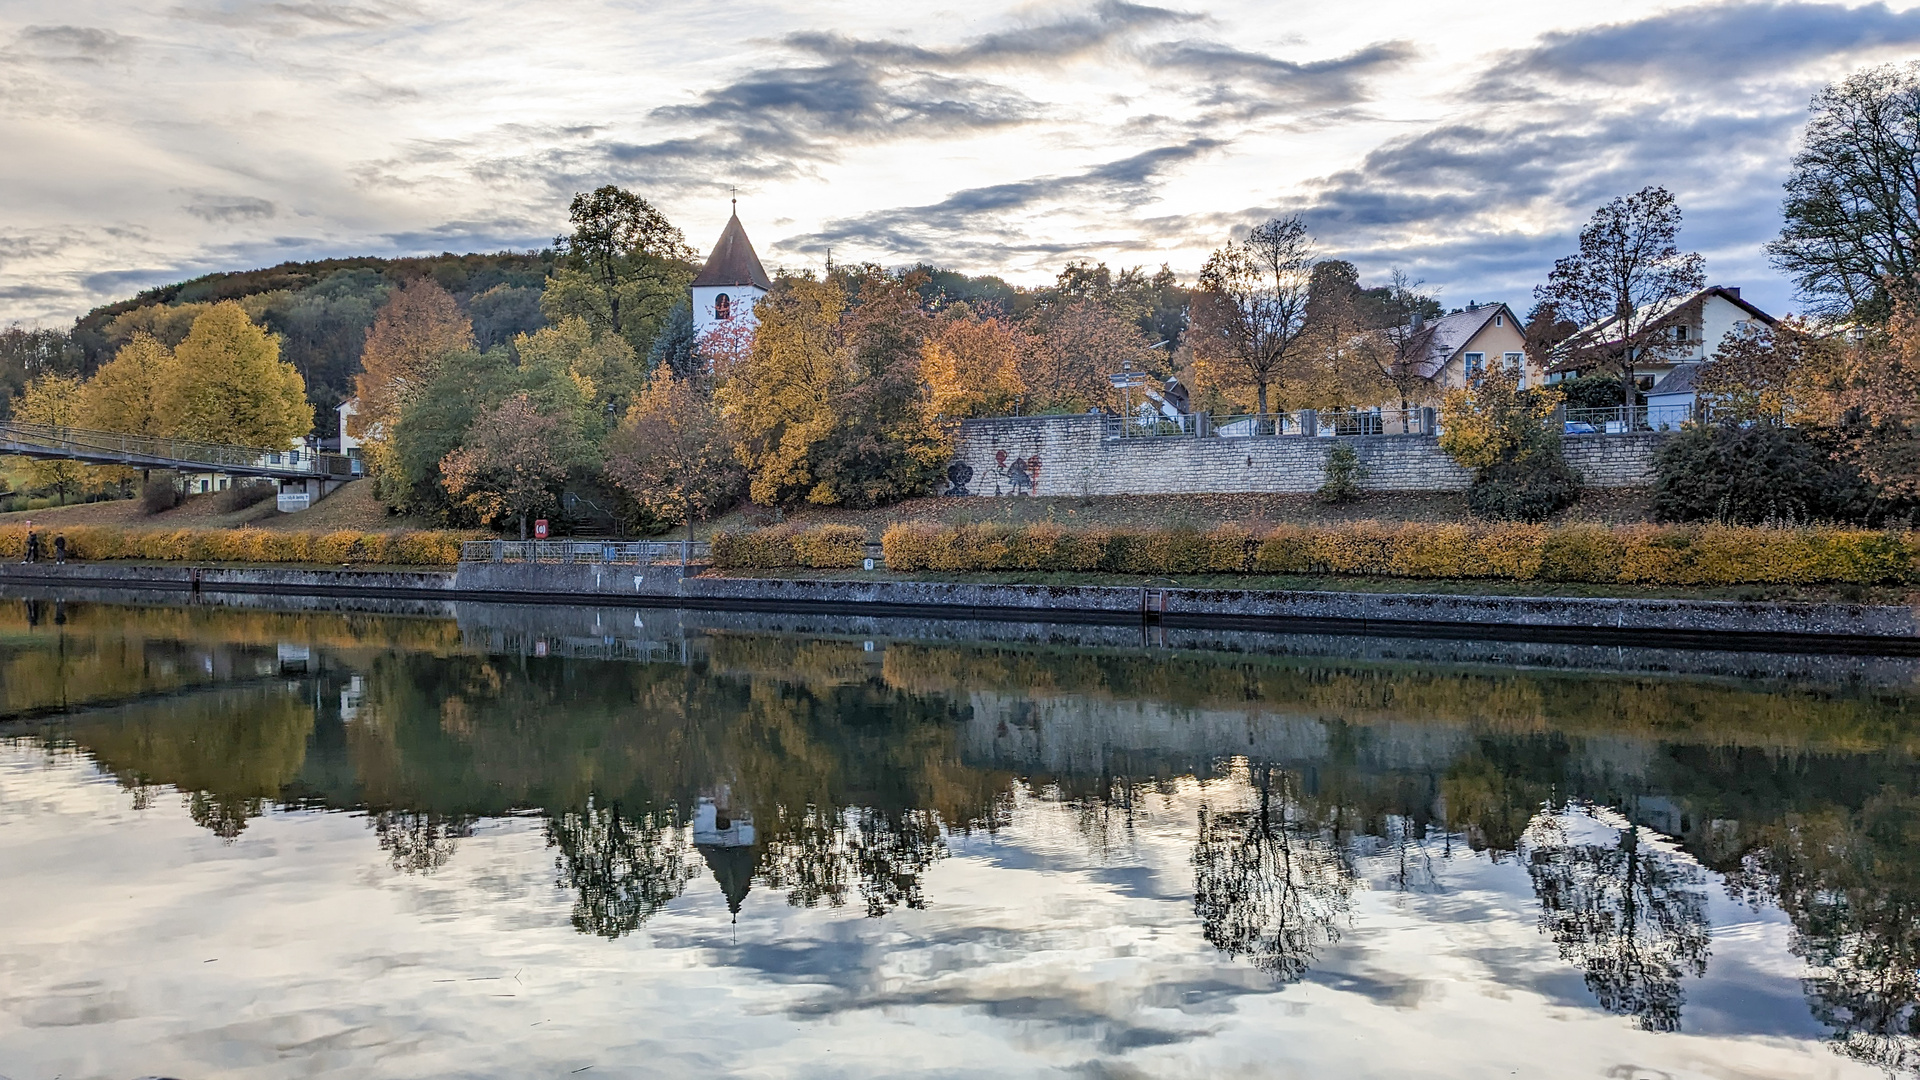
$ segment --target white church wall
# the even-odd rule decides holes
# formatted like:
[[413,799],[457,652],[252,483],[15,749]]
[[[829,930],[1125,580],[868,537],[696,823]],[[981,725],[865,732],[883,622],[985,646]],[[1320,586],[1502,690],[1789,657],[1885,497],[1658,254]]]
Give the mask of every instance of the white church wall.
[[732,286],[700,286],[692,289],[693,316],[696,333],[703,333],[710,327],[720,322],[716,315],[717,300],[722,294],[729,298],[731,320],[756,323],[753,310],[754,305],[765,292],[752,284]]

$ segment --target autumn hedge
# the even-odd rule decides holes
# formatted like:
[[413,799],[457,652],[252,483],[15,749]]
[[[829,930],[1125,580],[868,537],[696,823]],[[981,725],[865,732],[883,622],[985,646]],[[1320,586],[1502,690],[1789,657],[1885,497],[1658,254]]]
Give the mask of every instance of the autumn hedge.
[[788,526],[781,526],[738,533],[715,533],[711,539],[711,556],[714,566],[735,569],[768,569],[792,567],[819,568],[849,568],[861,565],[865,555],[866,533],[864,529],[843,525],[826,525],[804,530]]
[[[203,529],[133,530],[98,526],[78,526],[62,528],[39,528],[43,559],[51,560],[53,538],[64,535],[70,560],[95,561],[124,559],[179,562],[308,563],[444,566],[457,564],[462,534],[434,531],[388,533],[348,531],[317,533],[256,529]],[[0,528],[0,560],[18,560],[24,556],[27,530],[22,526]]]
[[[1745,527],[1480,525],[1361,521],[1326,525],[1282,525],[1258,531],[1237,524],[1210,530],[1070,530],[1049,523],[1026,526],[899,524],[887,529],[882,542],[888,569],[907,572],[1064,571],[1140,574],[1302,574],[1671,585],[1804,584],[1832,583],[1891,584],[1920,583],[1920,534],[1825,528],[1783,530]],[[716,564],[728,566],[716,548]]]

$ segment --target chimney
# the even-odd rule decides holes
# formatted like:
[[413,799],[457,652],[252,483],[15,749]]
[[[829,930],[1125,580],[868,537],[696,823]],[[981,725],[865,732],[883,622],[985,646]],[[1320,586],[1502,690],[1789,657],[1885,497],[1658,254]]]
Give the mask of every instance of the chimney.
[[1416,311],[1411,314],[1410,321],[1410,326],[1412,331],[1417,332],[1422,331],[1424,324],[1424,315],[1420,312]]
[[1740,287],[1723,287],[1726,292],[1730,294],[1732,298],[1736,300],[1740,299],[1741,293]]

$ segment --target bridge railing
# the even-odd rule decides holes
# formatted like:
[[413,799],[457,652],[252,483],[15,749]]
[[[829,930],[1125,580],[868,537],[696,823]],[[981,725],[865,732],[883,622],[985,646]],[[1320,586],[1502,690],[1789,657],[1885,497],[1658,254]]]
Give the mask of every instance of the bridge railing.
[[483,540],[462,542],[460,557],[461,562],[602,564],[642,565],[700,563],[710,559],[710,546],[707,542],[659,541],[567,540],[526,541]]
[[300,472],[323,476],[351,477],[360,471],[351,457],[290,448],[279,450],[211,443],[169,437],[111,432],[0,420],[0,441],[83,459],[111,458],[129,463],[166,461],[187,471]]

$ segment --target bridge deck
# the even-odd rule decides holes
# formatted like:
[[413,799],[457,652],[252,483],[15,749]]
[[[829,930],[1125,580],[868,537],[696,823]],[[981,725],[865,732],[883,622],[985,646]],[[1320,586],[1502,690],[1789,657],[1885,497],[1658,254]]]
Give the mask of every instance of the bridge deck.
[[324,479],[347,480],[359,475],[358,462],[349,456],[196,442],[188,440],[8,422],[0,422],[0,455],[56,460],[75,460],[86,464],[261,477],[288,480]]

